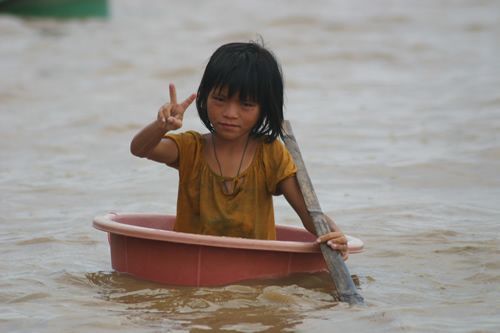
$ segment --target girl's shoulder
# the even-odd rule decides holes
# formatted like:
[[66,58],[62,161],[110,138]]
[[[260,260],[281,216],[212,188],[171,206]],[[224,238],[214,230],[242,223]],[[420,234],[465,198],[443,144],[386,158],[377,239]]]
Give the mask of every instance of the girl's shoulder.
[[182,155],[191,155],[196,153],[202,150],[205,143],[205,135],[193,130],[188,131],[175,133],[167,133],[164,137],[174,141]]
[[297,170],[292,157],[285,145],[278,139],[276,139],[271,142],[265,142],[260,146],[262,147],[261,162],[265,176],[268,191],[273,194],[277,193],[277,186],[280,181],[294,174]]
[[286,149],[283,143],[278,139],[272,140],[274,141],[268,142],[264,137],[259,139],[263,142],[261,144],[264,151],[271,154],[274,153],[280,153],[286,150]]
[[166,134],[166,136],[180,137],[187,138],[198,139],[202,137],[202,134],[196,131],[192,130],[188,130],[188,131],[181,132],[171,133]]
[[284,145],[279,139],[276,139],[268,143],[265,139],[261,144],[262,154],[263,160],[271,165],[278,164],[282,163],[283,159],[288,160],[290,155],[287,149]]
[[200,142],[204,140],[203,138],[204,136],[200,133],[196,131],[192,130],[189,130],[189,131],[173,133],[167,133],[164,137],[172,139],[177,142],[187,142],[191,141]]

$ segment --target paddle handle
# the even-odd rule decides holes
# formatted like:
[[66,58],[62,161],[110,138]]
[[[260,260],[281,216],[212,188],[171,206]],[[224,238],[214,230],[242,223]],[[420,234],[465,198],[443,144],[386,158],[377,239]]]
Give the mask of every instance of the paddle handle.
[[[331,231],[326,217],[321,209],[320,205],[300,151],[299,147],[292,130],[290,122],[285,119],[283,128],[285,133],[284,140],[285,145],[292,156],[297,168],[297,179],[309,213],[313,221],[316,232],[318,236],[325,234]],[[347,267],[339,252],[332,249],[323,242],[320,246],[321,250],[337,292],[337,297],[340,301],[348,303],[351,305],[356,304],[364,304],[364,299],[358,292]]]

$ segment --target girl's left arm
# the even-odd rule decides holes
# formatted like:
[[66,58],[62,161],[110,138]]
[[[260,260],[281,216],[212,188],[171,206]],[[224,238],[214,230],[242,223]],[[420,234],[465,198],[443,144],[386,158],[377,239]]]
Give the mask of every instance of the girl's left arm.
[[[295,175],[282,180],[278,185],[278,192],[284,195],[286,199],[299,216],[305,228],[314,235],[316,235],[314,224],[305,204],[304,198],[300,189],[296,176]],[[320,243],[325,242],[333,249],[339,251],[346,261],[348,257],[348,252],[347,239],[340,229],[331,218],[325,215],[332,231],[319,237],[317,241]]]

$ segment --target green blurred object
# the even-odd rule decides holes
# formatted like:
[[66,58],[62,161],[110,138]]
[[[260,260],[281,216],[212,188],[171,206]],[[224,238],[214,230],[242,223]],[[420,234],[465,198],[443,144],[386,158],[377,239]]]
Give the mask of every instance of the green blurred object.
[[109,13],[107,0],[0,0],[0,14],[3,13],[18,15],[22,16],[43,17],[68,18],[101,17],[107,17]]

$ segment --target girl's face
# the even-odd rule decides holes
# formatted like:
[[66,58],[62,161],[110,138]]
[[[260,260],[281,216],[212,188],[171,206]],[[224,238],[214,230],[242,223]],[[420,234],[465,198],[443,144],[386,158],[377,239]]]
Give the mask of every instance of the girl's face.
[[246,101],[240,100],[239,93],[235,93],[232,97],[228,97],[228,88],[212,89],[208,97],[207,104],[208,117],[214,129],[216,134],[222,138],[229,140],[233,140],[248,136],[256,124],[260,116],[260,105],[254,101]]

